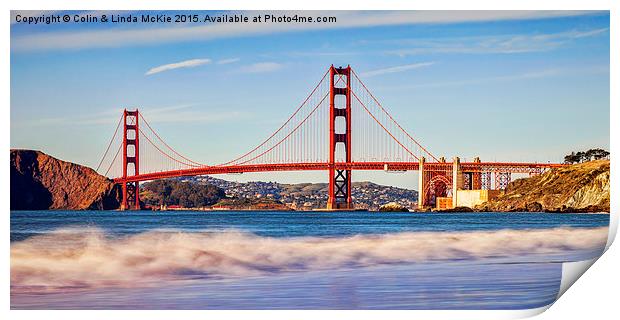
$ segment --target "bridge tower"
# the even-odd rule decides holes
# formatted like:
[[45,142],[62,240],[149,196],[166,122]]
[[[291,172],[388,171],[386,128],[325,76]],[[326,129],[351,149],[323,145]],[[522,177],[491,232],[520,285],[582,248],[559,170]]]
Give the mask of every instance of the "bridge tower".
[[123,144],[122,148],[123,154],[123,168],[122,197],[121,210],[140,210],[139,193],[139,182],[127,182],[126,178],[139,174],[139,112],[137,108],[135,111],[129,111],[125,108],[123,118]]
[[[329,152],[329,183],[327,209],[353,209],[353,205],[351,195],[351,169],[337,168],[336,157],[337,145],[344,144],[344,158],[346,163],[351,163],[351,66],[335,68],[332,64],[330,68],[330,96],[329,135],[330,139]],[[346,86],[336,86],[335,76],[340,77],[346,77]],[[336,128],[337,118],[343,118],[345,122],[344,128]],[[340,96],[345,99],[336,99]]]

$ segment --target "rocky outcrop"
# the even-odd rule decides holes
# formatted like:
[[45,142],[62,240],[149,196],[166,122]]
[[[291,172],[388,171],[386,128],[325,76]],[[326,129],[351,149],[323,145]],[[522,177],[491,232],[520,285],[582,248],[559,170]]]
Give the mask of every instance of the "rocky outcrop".
[[475,210],[469,207],[460,206],[458,207],[446,209],[431,209],[431,211],[435,212],[439,212],[443,213],[452,212],[460,213],[467,212],[474,212]]
[[11,187],[10,194],[11,210],[40,210],[55,209],[80,210],[115,209],[119,207],[121,193],[119,186],[115,186],[112,180],[98,174],[91,168],[60,160],[38,151],[28,150],[10,150],[10,180]]
[[542,211],[559,212],[609,212],[610,204],[610,160],[597,160],[555,169],[537,176],[516,180],[510,183],[504,193],[495,200],[480,205],[476,209],[482,211],[523,211],[538,212]]
[[382,205],[379,207],[379,211],[386,212],[407,212],[409,211],[407,208],[400,204],[395,202],[389,202],[389,203]]

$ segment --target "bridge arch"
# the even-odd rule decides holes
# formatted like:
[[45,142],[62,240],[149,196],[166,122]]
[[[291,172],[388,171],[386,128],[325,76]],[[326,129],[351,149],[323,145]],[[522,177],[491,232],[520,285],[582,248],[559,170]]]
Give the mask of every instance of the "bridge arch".
[[425,197],[425,206],[434,206],[436,203],[436,197],[448,197],[452,195],[452,181],[447,176],[440,174],[433,176],[425,185],[423,190]]

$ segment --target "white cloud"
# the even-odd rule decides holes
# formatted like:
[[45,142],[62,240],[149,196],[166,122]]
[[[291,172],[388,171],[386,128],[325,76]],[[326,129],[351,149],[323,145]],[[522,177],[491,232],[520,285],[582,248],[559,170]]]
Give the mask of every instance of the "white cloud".
[[398,49],[388,50],[387,53],[398,55],[402,57],[410,55],[444,53],[479,54],[487,54],[492,53],[503,54],[537,52],[541,52],[553,50],[563,46],[569,43],[573,40],[600,35],[608,31],[608,28],[597,29],[584,31],[570,31],[552,34],[518,35],[504,35],[449,38],[421,39],[396,39],[383,41],[384,43],[404,47]]
[[235,111],[189,111],[177,112],[165,114],[160,113],[156,114],[149,114],[145,113],[143,114],[149,123],[205,123],[214,123],[221,124],[227,121],[233,122],[239,120],[239,118],[249,116],[249,114],[245,112]]
[[238,58],[231,58],[229,59],[222,59],[216,62],[220,65],[234,63],[240,61],[240,59]]
[[[11,39],[11,49],[15,51],[56,50],[115,47],[202,40],[202,41],[225,38],[266,35],[270,34],[296,32],[313,30],[336,29],[379,26],[417,24],[440,24],[508,20],[520,20],[582,15],[596,13],[595,11],[496,11],[485,10],[481,11],[335,11],[319,12],[315,11],[293,12],[276,11],[268,13],[276,15],[289,15],[300,14],[304,16],[337,16],[337,23],[311,23],[282,25],[277,23],[216,23],[204,25],[181,27],[177,26],[169,27],[130,29],[116,29],[73,31],[43,32],[15,37]],[[248,12],[246,16],[262,15],[267,12]]]
[[577,68],[556,68],[512,74],[478,78],[429,83],[415,84],[411,84],[400,86],[393,86],[389,89],[401,90],[408,89],[436,88],[475,85],[486,83],[491,83],[515,81],[524,80],[539,79],[569,75],[598,74],[602,74],[609,73],[609,66],[587,66],[589,67]]
[[[195,108],[199,104],[180,104],[171,106],[155,107],[143,106],[139,107],[140,113],[146,118],[149,123],[217,123],[229,120],[234,120],[239,117],[247,116],[247,113],[235,111],[224,111],[202,110]],[[90,114],[73,114],[64,116],[49,118],[40,118],[19,122],[12,122],[11,126],[18,127],[36,127],[55,126],[76,125],[100,125],[111,126],[117,124],[123,111],[123,108],[111,108],[107,110]],[[133,107],[126,108],[130,110],[136,109]]]
[[410,70],[415,69],[426,67],[433,65],[436,62],[424,62],[412,64],[402,65],[391,67],[374,70],[362,73],[362,77],[369,77],[386,74],[402,72]]
[[151,75],[162,72],[176,69],[181,68],[191,68],[199,66],[206,64],[211,63],[211,59],[190,59],[192,60],[187,60],[175,63],[163,65],[149,69],[144,75]]
[[605,33],[605,32],[609,31],[609,28],[601,28],[599,29],[595,29],[583,31],[575,30],[558,33],[550,34],[536,35],[531,38],[538,40],[553,39],[575,39],[594,36]]
[[283,67],[283,65],[278,63],[272,62],[262,62],[260,63],[255,63],[241,68],[240,71],[246,73],[260,73],[277,71]]
[[349,56],[358,55],[362,53],[360,52],[351,51],[331,52],[327,52],[323,50],[324,51],[297,51],[287,52],[286,54],[291,56],[304,57],[316,57],[320,56],[329,57],[336,57]]

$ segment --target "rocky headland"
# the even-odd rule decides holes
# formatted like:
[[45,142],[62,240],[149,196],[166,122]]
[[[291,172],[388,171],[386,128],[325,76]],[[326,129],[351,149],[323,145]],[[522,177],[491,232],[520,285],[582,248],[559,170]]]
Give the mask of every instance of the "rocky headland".
[[476,211],[513,212],[520,211],[539,212],[543,211],[550,212],[610,212],[610,160],[595,160],[550,170],[540,175],[516,180],[510,183],[503,194],[496,199],[485,203],[475,208]]
[[112,180],[96,173],[93,169],[57,159],[39,151],[12,149],[10,153],[10,183],[11,187],[10,198],[10,210],[61,210],[98,210],[115,209],[119,207],[121,194],[119,186],[115,186]]

